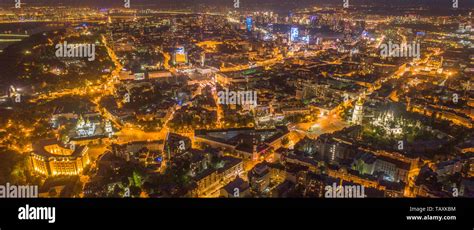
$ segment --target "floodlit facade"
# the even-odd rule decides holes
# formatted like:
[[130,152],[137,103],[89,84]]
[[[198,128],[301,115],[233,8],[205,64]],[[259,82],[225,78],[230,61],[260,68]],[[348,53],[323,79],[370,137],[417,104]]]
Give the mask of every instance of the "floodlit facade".
[[46,140],[40,142],[33,146],[33,151],[30,155],[30,163],[32,168],[36,173],[47,176],[70,175],[81,175],[84,169],[90,162],[87,146],[67,147],[55,140]]

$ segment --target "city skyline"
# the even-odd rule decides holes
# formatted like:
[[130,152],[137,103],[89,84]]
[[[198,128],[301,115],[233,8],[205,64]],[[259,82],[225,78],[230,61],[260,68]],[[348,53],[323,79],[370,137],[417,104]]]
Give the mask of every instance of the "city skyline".
[[37,186],[36,197],[99,198],[109,197],[162,198],[435,198],[474,197],[474,28],[471,7],[464,1],[357,1],[353,0],[329,1],[183,1],[177,4],[173,1],[34,1],[23,0],[0,4],[0,186]]
[[[351,5],[356,6],[375,6],[379,7],[400,6],[418,6],[432,9],[441,8],[445,10],[453,10],[448,7],[454,3],[448,0],[376,0],[350,0]],[[99,2],[90,0],[21,0],[22,4],[34,6],[49,6],[66,5],[77,6],[100,7],[108,6],[111,7],[122,7],[124,2],[120,0],[107,0]],[[232,5],[233,1],[219,0],[182,0],[177,2],[170,0],[132,0],[131,3],[137,7],[150,6],[158,7],[162,5],[169,7],[175,6],[180,7],[184,5],[190,6],[203,4],[208,5],[227,6]],[[290,1],[274,0],[241,0],[244,6],[249,3],[252,7],[259,6],[268,6],[265,4],[274,4],[276,8],[280,5],[287,7],[293,5],[296,7],[305,7],[313,5],[342,5],[343,0],[297,0],[289,2]],[[459,8],[463,9],[473,7],[474,3],[464,0],[459,0]],[[0,6],[7,7],[16,1],[14,0],[2,0],[0,2]]]

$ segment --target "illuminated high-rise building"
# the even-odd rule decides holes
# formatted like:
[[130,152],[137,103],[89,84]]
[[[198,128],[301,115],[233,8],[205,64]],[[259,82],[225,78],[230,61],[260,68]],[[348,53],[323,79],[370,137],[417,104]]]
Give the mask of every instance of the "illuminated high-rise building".
[[252,31],[253,23],[252,16],[251,18],[250,16],[246,18],[246,28],[248,32],[251,32]]
[[297,27],[292,27],[290,33],[290,41],[293,42],[297,40],[299,36],[299,31]]
[[356,103],[353,113],[351,122],[356,125],[360,125],[362,124],[363,116],[363,102],[361,97],[360,96],[358,100]]
[[186,52],[184,47],[182,46],[176,46],[176,47],[173,53],[172,60],[174,65],[185,64],[189,63],[188,62],[187,52]]
[[203,51],[203,53],[201,53],[201,65],[202,67],[206,65],[205,64],[206,55]]

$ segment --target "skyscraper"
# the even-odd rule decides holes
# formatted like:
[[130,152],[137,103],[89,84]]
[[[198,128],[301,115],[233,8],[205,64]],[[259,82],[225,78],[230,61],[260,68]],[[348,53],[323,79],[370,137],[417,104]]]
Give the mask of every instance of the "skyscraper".
[[290,33],[290,41],[293,42],[297,40],[299,36],[299,32],[298,27],[292,27]]
[[253,25],[252,26],[253,21],[251,16],[248,16],[246,19],[246,27],[248,32],[251,32],[252,31],[252,27]]

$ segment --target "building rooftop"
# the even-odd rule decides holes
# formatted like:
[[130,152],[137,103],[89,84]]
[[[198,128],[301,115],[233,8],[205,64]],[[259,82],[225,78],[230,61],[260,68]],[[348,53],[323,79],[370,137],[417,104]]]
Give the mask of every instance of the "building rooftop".
[[250,187],[249,183],[245,181],[241,178],[240,177],[236,177],[233,181],[230,182],[222,188],[228,193],[233,195],[235,188],[238,188],[240,193],[241,192],[246,191]]
[[268,145],[272,142],[280,138],[289,133],[286,127],[278,127],[274,129],[265,129],[257,130],[253,128],[236,128],[230,129],[208,130],[195,130],[195,136],[201,138],[206,139],[228,145],[235,147],[238,150],[247,152],[252,153],[255,143],[258,152],[262,151],[268,148]]
[[34,144],[33,145],[33,152],[38,155],[45,157],[73,157],[71,158],[80,157],[86,147],[87,146],[76,146],[73,148],[66,146],[61,142],[55,139],[48,139],[46,140],[42,140]]

